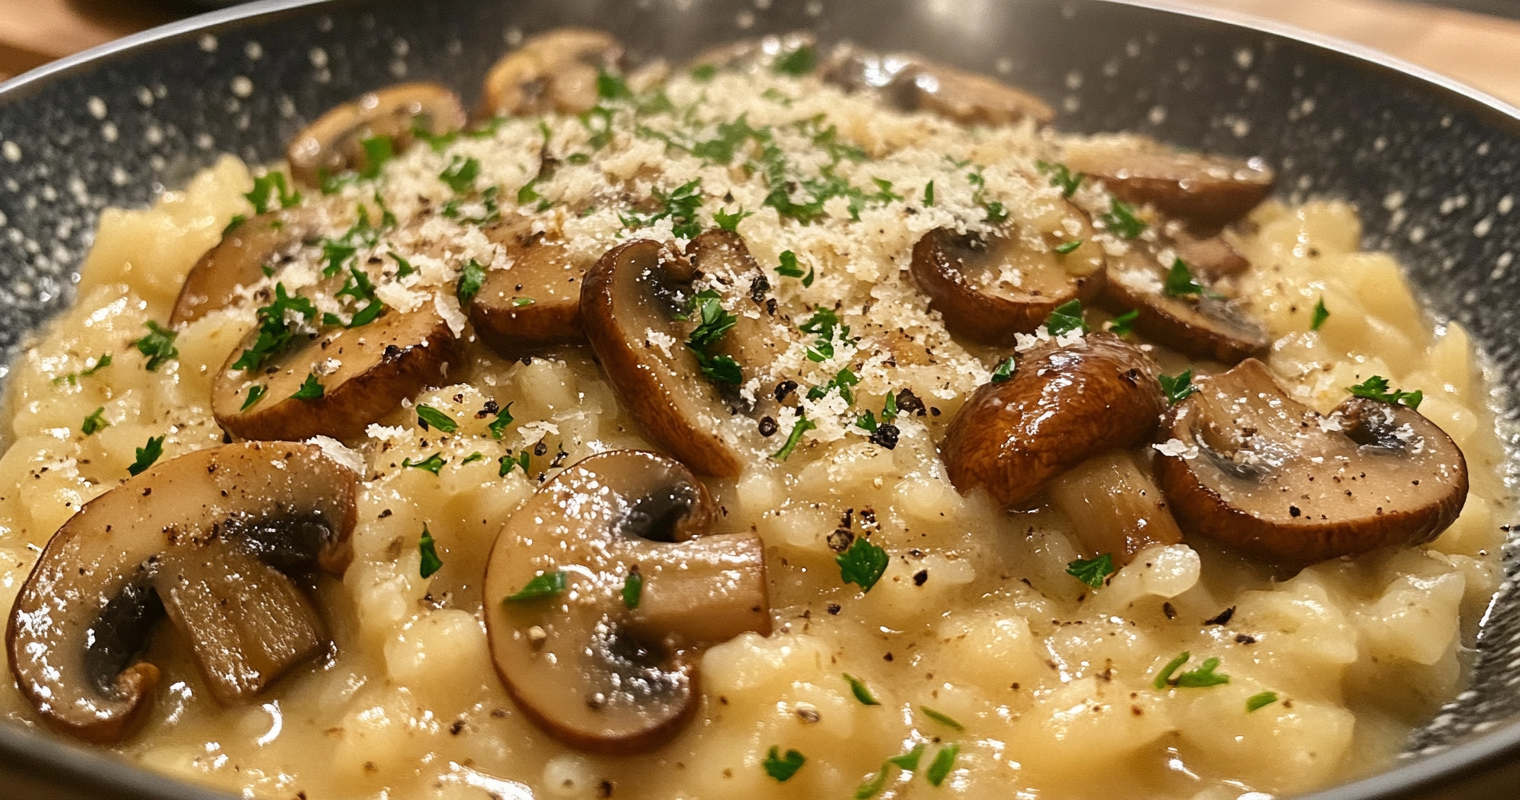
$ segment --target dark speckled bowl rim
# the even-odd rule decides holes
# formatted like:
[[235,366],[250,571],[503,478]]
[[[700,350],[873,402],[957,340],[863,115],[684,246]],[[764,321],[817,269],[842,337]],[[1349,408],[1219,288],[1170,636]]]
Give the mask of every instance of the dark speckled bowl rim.
[[[45,731],[0,723],[0,755],[12,770],[22,765],[36,781],[81,786],[118,800],[232,800],[235,796],[173,780]],[[1087,0],[1149,9],[1272,35],[1382,68],[1386,77],[1417,91],[1442,95],[1441,100],[1476,113],[1487,123],[1520,138],[1520,108],[1458,81],[1370,47],[1242,13],[1162,0]],[[1401,764],[1389,771],[1306,796],[1302,800],[1415,800],[1426,797],[1453,797],[1443,791],[1462,781],[1507,769],[1506,784],[1513,791],[1520,766],[1520,723],[1512,722],[1441,752]],[[48,84],[96,68],[116,56],[145,45],[220,31],[247,21],[324,6],[326,0],[261,0],[244,5],[207,13],[135,34],[60,60],[0,84],[0,100],[26,96]]]

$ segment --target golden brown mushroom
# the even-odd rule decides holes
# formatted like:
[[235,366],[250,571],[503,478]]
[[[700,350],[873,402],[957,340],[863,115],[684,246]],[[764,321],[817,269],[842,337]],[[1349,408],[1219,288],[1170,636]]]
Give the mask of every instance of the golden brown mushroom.
[[264,278],[264,268],[287,251],[297,248],[320,231],[316,211],[298,208],[259,215],[229,231],[218,245],[204,255],[188,273],[170,317],[171,327],[193,322],[232,303],[239,295],[241,289],[254,285]]
[[1102,181],[1114,196],[1126,202],[1152,205],[1164,215],[1182,220],[1199,231],[1212,232],[1241,218],[1269,195],[1275,183],[1275,173],[1259,158],[1243,160],[1222,156],[1180,152],[1140,136],[1111,139],[1096,139],[1067,145],[1064,163],[1074,173],[1082,173]]
[[1269,562],[1299,567],[1336,557],[1363,553],[1387,545],[1416,545],[1432,540],[1455,520],[1464,504],[1469,484],[1465,460],[1454,441],[1411,407],[1352,397],[1325,417],[1287,395],[1260,362],[1252,359],[1205,381],[1199,391],[1177,405],[1163,426],[1156,475],[1185,531],[1205,535]]
[[505,358],[516,358],[552,345],[583,342],[585,338],[580,308],[582,283],[590,263],[577,257],[563,241],[523,230],[514,220],[487,227],[484,231],[487,238],[503,245],[510,260],[508,267],[489,270],[481,287],[469,308],[471,322],[483,342]]
[[354,524],[358,475],[306,444],[246,443],[199,451],[164,463],[88,503],[54,535],[19,594],[6,630],[10,665],[20,690],[45,721],[62,731],[93,742],[113,742],[125,737],[150,709],[161,671],[138,657],[164,612],[190,643],[197,664],[214,698],[226,704],[256,695],[285,672],[329,647],[320,617],[299,585],[320,570],[340,576],[352,558],[348,539]]
[[841,47],[832,54],[823,68],[824,79],[848,90],[878,90],[890,102],[905,111],[929,111],[966,125],[1003,126],[1030,119],[1038,125],[1048,125],[1055,117],[1054,109],[1033,94],[988,77],[909,54],[877,54]]
[[681,464],[655,454],[629,450],[599,454],[572,465],[538,491],[502,528],[488,563],[484,588],[487,632],[497,673],[521,710],[550,735],[574,747],[606,754],[628,754],[656,748],[678,733],[696,711],[700,696],[696,667],[702,648],[749,631],[768,636],[771,624],[763,544],[755,534],[709,535],[717,509],[702,484]]
[[598,78],[604,72],[617,72],[623,57],[623,48],[614,38],[604,32],[572,28],[564,28],[533,36],[494,65],[485,79],[481,110],[485,116],[508,115],[540,115],[549,113],[580,114],[592,109],[599,99]]
[[1143,350],[1109,334],[1093,333],[1074,346],[1063,348],[1048,343],[1023,354],[1011,379],[982,386],[972,395],[951,422],[940,451],[953,484],[963,493],[984,487],[995,501],[1006,507],[1024,503],[1038,494],[1049,480],[1101,452],[1130,448],[1151,438],[1166,404],[1158,380],[1160,369]]
[[417,128],[436,136],[460,130],[468,120],[458,97],[446,87],[430,83],[409,83],[393,86],[363,95],[355,100],[333,108],[293,138],[286,149],[292,176],[298,183],[315,188],[322,184],[323,177],[351,170],[364,170],[370,167],[370,157],[363,145],[365,139],[388,136],[395,151],[404,150],[414,138]]
[[1170,268],[1164,267],[1153,247],[1137,243],[1128,254],[1110,260],[1103,297],[1104,305],[1116,313],[1139,311],[1133,329],[1146,337],[1186,355],[1232,364],[1249,357],[1264,355],[1271,342],[1267,329],[1249,313],[1243,303],[1217,293],[1205,274],[1175,255]]
[[1086,557],[1110,553],[1118,564],[1127,564],[1134,555],[1147,547],[1180,543],[1183,537],[1161,491],[1147,473],[1138,466],[1130,452],[1115,450],[1091,457],[1050,483],[1050,495],[1054,505],[1072,521],[1073,538]]

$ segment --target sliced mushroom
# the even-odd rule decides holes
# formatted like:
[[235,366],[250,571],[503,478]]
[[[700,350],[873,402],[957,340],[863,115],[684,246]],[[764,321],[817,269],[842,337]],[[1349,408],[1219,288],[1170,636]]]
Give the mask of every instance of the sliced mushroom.
[[1053,503],[1073,522],[1073,537],[1085,557],[1111,553],[1117,563],[1126,564],[1140,551],[1150,546],[1175,544],[1182,541],[1182,533],[1167,507],[1163,494],[1148,475],[1138,467],[1130,453],[1123,451],[1110,451],[1088,459],[1051,483],[1050,493]]
[[1055,117],[1055,111],[1037,96],[988,77],[909,54],[878,54],[841,47],[833,53],[823,69],[824,79],[848,90],[874,89],[881,91],[886,99],[905,111],[929,111],[966,125],[1003,126],[1031,119],[1038,125],[1048,125]]
[[256,216],[228,232],[219,244],[204,255],[188,273],[170,317],[171,327],[195,321],[234,302],[243,288],[254,285],[264,278],[264,269],[271,261],[315,236],[320,229],[316,212],[309,209],[292,209]]
[[[245,371],[232,367],[260,335],[256,329],[234,350],[212,385],[212,410],[219,424],[238,438],[263,440],[302,440],[320,435],[349,440],[362,434],[366,427],[422,388],[440,381],[456,354],[456,340],[450,328],[433,303],[427,302],[410,312],[387,309],[373,322],[353,329],[338,327],[302,338],[290,351],[276,355],[259,369]],[[299,400],[295,396],[313,376],[322,387],[321,397]],[[262,398],[249,404],[249,392],[258,392]]]
[[1414,409],[1353,396],[1325,417],[1287,395],[1261,363],[1252,359],[1206,381],[1199,391],[1176,406],[1163,426],[1156,476],[1184,530],[1216,539],[1266,561],[1299,567],[1332,558],[1363,553],[1387,545],[1413,546],[1432,540],[1455,520],[1464,504],[1469,485],[1465,460],[1454,441]]
[[1250,262],[1228,241],[1222,236],[1197,238],[1182,230],[1171,232],[1169,243],[1178,257],[1210,282],[1242,274],[1250,268]]
[[1155,249],[1138,243],[1127,254],[1110,260],[1103,300],[1104,304],[1115,313],[1139,311],[1133,329],[1146,337],[1186,355],[1232,364],[1249,357],[1265,355],[1271,341],[1267,329],[1246,310],[1242,303],[1219,294],[1215,290],[1220,284],[1209,282],[1201,270],[1194,270],[1184,261],[1198,286],[1196,292],[1167,294],[1169,267],[1163,267]]
[[446,87],[431,83],[410,83],[393,86],[363,95],[355,100],[333,108],[293,138],[286,149],[293,179],[307,187],[319,187],[325,175],[333,175],[352,170],[363,170],[372,166],[362,142],[373,137],[389,137],[396,152],[405,149],[415,137],[415,130],[422,129],[435,136],[461,130],[468,119],[457,95]]
[[688,64],[689,68],[710,67],[718,69],[749,70],[774,65],[778,59],[797,53],[806,48],[813,48],[816,54],[816,37],[806,32],[795,32],[782,36],[773,36],[756,39],[747,39],[715,46],[703,51]]
[[[651,240],[637,240],[611,249],[586,276],[581,303],[587,336],[606,373],[632,415],[648,436],[701,474],[735,478],[743,469],[736,436],[723,422],[735,414],[750,410],[730,397],[739,387],[719,388],[704,375],[694,352],[686,344],[697,322],[684,320],[695,293],[693,285],[698,262],[708,269],[753,262],[741,238],[734,234],[702,234],[689,245],[687,257],[673,253]],[[775,356],[774,348],[751,334],[757,323],[740,313],[734,327],[709,355],[725,355],[751,370]],[[731,274],[729,286],[748,294],[749,282]]]
[[1244,216],[1270,194],[1275,184],[1275,173],[1260,157],[1248,160],[1176,151],[1154,141],[1137,136],[1073,142],[1066,147],[1065,162],[1069,170],[1101,180],[1115,197],[1131,203],[1151,204],[1165,215],[1181,219],[1201,231],[1212,232]]
[[628,754],[656,748],[677,734],[699,705],[697,662],[703,648],[749,631],[769,636],[771,624],[763,543],[753,534],[709,535],[717,509],[703,485],[680,463],[648,452],[615,451],[590,457],[568,468],[542,488],[502,527],[488,563],[484,588],[487,632],[497,673],[521,710],[551,736],[580,749],[609,754]]
[[603,72],[617,72],[624,52],[617,40],[604,32],[565,27],[531,37],[518,49],[499,60],[486,75],[481,109],[486,116],[507,115],[533,116],[550,113],[581,114],[591,110],[599,100],[598,79]]
[[[917,285],[930,298],[930,307],[943,315],[947,329],[956,336],[991,345],[1012,346],[1016,334],[1033,332],[1057,307],[1072,300],[1090,301],[1103,290],[1105,258],[1102,247],[1091,235],[1093,230],[1085,215],[1063,200],[1057,204],[1070,213],[1058,214],[1072,226],[1060,237],[1017,228],[1008,236],[984,237],[977,234],[958,234],[945,227],[928,232],[913,249],[911,271]],[[1079,241],[1076,250],[1063,255],[1053,248],[1065,242]]]
[[511,261],[509,267],[490,270],[469,309],[470,319],[482,341],[505,358],[516,358],[548,346],[581,342],[585,340],[580,308],[581,289],[589,263],[577,257],[563,241],[520,231],[519,225],[499,223],[484,229],[487,238],[504,246]]
[[1047,343],[1022,355],[1012,379],[979,387],[952,420],[940,450],[952,482],[963,494],[982,487],[1005,508],[1022,504],[1037,495],[1049,480],[1100,453],[1132,447],[1152,438],[1165,404],[1158,380],[1159,366],[1141,349],[1107,333],[1092,333],[1077,345],[1063,348]]
[[6,632],[10,666],[21,691],[43,719],[60,730],[93,742],[117,742],[149,712],[160,669],[138,659],[163,611],[187,639],[213,697],[228,704],[259,693],[282,674],[328,647],[320,617],[299,585],[320,570],[340,576],[349,564],[359,476],[308,444],[245,443],[199,451],[162,464],[83,506],[53,537],[18,595]]

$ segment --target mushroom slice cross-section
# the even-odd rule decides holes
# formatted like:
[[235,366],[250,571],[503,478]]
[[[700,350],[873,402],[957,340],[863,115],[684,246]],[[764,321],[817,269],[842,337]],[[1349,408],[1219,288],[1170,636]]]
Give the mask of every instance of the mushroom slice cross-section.
[[1158,438],[1165,441],[1156,464],[1158,480],[1185,532],[1202,534],[1262,559],[1290,566],[1303,566],[1336,557],[1360,554],[1387,545],[1417,545],[1431,540],[1457,519],[1468,492],[1468,472],[1461,450],[1440,428],[1411,408],[1364,398],[1350,397],[1326,417],[1298,402],[1281,388],[1261,362],[1251,359],[1204,382],[1199,391],[1174,407]]
[[695,712],[700,698],[696,665],[702,648],[750,631],[768,636],[771,624],[763,545],[753,533],[709,535],[717,509],[703,485],[681,464],[656,454],[629,450],[599,454],[572,465],[538,491],[502,528],[488,562],[484,588],[487,631],[496,671],[521,710],[547,733],[572,746],[599,753],[624,754],[651,750],[677,734]]
[[9,619],[7,643],[11,669],[24,696],[49,725],[96,743],[120,740],[148,713],[161,671],[138,657],[164,611],[190,642],[195,659],[213,696],[230,703],[256,694],[286,671],[327,647],[321,619],[297,584],[321,570],[341,576],[352,557],[350,546],[359,476],[308,444],[244,443],[195,452],[164,463],[86,504],[54,535],[19,594]]
[[881,54],[840,45],[829,55],[822,68],[822,79],[850,91],[878,91],[889,102],[902,110],[932,112],[961,124],[992,126],[1012,125],[1028,118],[1038,125],[1047,125],[1055,118],[1055,110],[1037,96],[991,78],[932,61],[919,55],[903,53]]
[[1132,203],[1149,204],[1167,216],[1180,219],[1201,232],[1210,233],[1243,217],[1270,194],[1275,184],[1275,173],[1259,157],[1247,160],[1177,151],[1144,137],[1117,137],[1074,142],[1067,146],[1064,158],[1068,169],[1100,180],[1116,198]]
[[[946,326],[954,335],[980,343],[1002,346],[1014,345],[1017,334],[1032,333],[1061,305],[1072,300],[1090,301],[1103,290],[1105,258],[1102,248],[1092,237],[1092,227],[1086,216],[1066,201],[1054,201],[1044,209],[1052,219],[1046,228],[1063,231],[1061,237],[1020,225],[1006,235],[958,234],[946,228],[934,229],[921,238],[912,252],[911,272],[918,287],[929,297],[931,308],[942,313]],[[1064,242],[1075,244],[1075,249],[1063,254],[1056,249]]]
[[509,266],[490,270],[470,306],[468,314],[476,332],[488,347],[507,358],[515,358],[553,345],[579,343],[585,340],[581,312],[581,287],[590,262],[580,258],[561,240],[531,234],[521,235],[516,221],[489,226],[483,230],[488,239],[503,245],[509,258]]
[[1110,334],[1094,332],[1073,346],[1041,345],[1022,355],[1010,380],[984,385],[974,392],[950,423],[941,451],[950,479],[962,494],[982,487],[1001,505],[1012,508],[1039,495],[1049,480],[1100,453],[1132,447],[1152,438],[1165,405],[1158,379],[1160,368],[1143,350]]
[[393,152],[398,152],[408,146],[420,130],[437,137],[464,128],[467,117],[458,96],[446,87],[432,83],[405,83],[368,93],[330,110],[290,140],[286,154],[293,178],[300,184],[314,188],[322,185],[324,177],[352,170],[364,170],[375,166],[365,145],[369,140],[388,139]]
[[[1246,358],[1264,355],[1271,343],[1269,332],[1240,301],[1215,292],[1220,283],[1211,283],[1202,270],[1195,270],[1176,252],[1169,268],[1163,267],[1157,250],[1146,244],[1135,244],[1128,253],[1110,260],[1103,296],[1103,304],[1116,313],[1138,311],[1134,329],[1147,338],[1189,356],[1234,364]],[[1188,274],[1183,281],[1174,281],[1179,263]],[[1193,242],[1187,242],[1194,252],[1198,252]],[[1173,282],[1185,284],[1180,289]]]
[[550,113],[581,114],[591,110],[599,100],[598,78],[603,72],[616,72],[623,58],[623,49],[616,39],[601,31],[573,28],[563,28],[537,35],[524,42],[521,47],[500,59],[487,74],[483,87],[482,110],[485,115],[537,115]]
[[320,229],[316,211],[298,208],[259,215],[228,231],[219,243],[198,260],[187,275],[170,316],[170,326],[187,324],[230,305],[238,298],[240,291],[264,279],[266,267],[272,266],[271,261],[315,237]]
[[387,308],[373,322],[354,328],[335,327],[296,338],[294,345],[255,366],[235,367],[256,344],[263,330],[253,330],[232,353],[212,384],[212,409],[220,426],[240,438],[266,440],[302,440],[321,435],[348,440],[362,434],[367,426],[424,387],[440,380],[457,349],[455,335],[432,301],[406,312]]

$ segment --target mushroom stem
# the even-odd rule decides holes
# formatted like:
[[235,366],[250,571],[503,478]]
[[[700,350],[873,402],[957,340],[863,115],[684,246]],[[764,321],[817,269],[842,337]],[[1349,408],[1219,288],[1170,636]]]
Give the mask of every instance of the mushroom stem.
[[[641,599],[630,620],[635,630],[658,639],[674,635],[691,642],[722,642],[749,630],[768,635],[771,629],[763,543],[751,534],[709,535],[680,544],[651,550],[637,564],[643,582]],[[692,614],[693,609],[703,609],[701,614]]]

